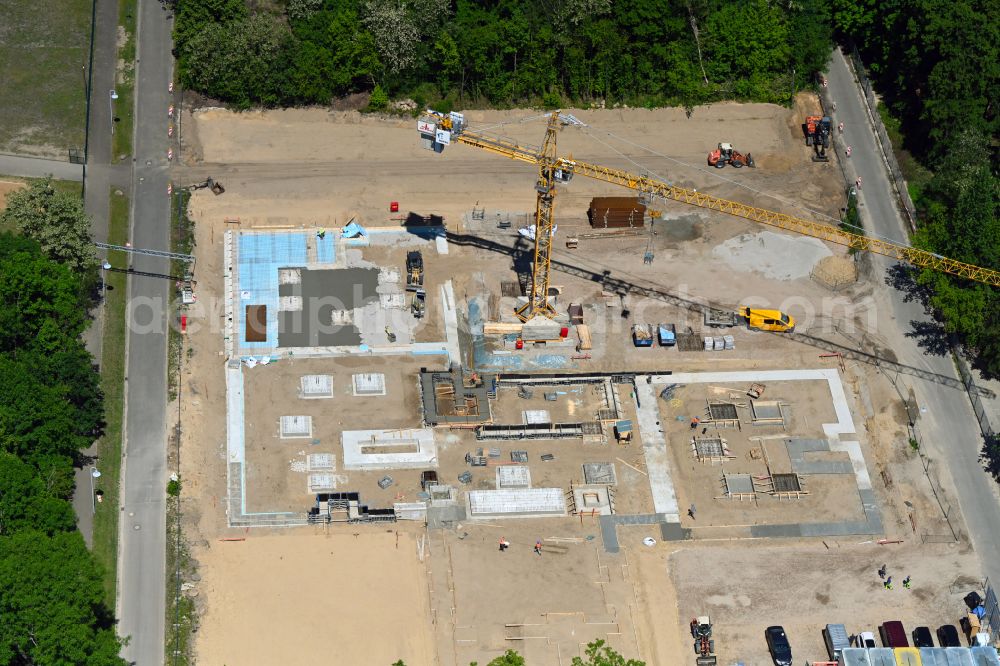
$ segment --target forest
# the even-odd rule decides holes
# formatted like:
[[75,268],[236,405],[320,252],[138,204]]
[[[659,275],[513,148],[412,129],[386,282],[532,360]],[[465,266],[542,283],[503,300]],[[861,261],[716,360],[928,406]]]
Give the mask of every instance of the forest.
[[331,98],[372,91],[372,109],[383,107],[392,98],[411,97],[419,105],[432,104],[447,111],[452,107],[582,104],[695,105],[723,99],[742,99],[785,103],[812,78],[828,57],[832,29],[827,1],[815,0],[775,3],[764,0],[567,0],[541,3],[524,0],[289,0],[251,11],[243,0],[177,0],[175,34],[180,81],[188,88],[239,107],[329,103]]
[[87,448],[102,431],[104,412],[97,372],[80,336],[89,325],[88,310],[93,300],[96,274],[89,224],[79,197],[55,191],[46,181],[39,181],[7,198],[7,207],[0,216],[0,226],[18,231],[0,233],[0,344],[0,604],[0,664],[60,664],[125,665],[118,655],[121,644],[115,633],[113,610],[106,606],[101,574],[79,531],[70,501],[74,488],[74,468],[82,449]]

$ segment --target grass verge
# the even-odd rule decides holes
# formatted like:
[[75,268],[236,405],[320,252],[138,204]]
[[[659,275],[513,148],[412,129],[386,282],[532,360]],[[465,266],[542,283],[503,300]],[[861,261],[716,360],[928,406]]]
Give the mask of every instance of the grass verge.
[[118,22],[120,29],[124,31],[125,40],[118,50],[118,59],[123,65],[116,73],[116,91],[118,98],[114,103],[114,117],[120,120],[114,124],[114,135],[112,139],[112,163],[117,163],[129,157],[132,152],[136,41],[135,36],[135,26],[137,9],[135,0],[119,0],[119,15]]
[[[101,476],[97,487],[104,493],[104,501],[98,505],[93,524],[93,554],[103,567],[106,600],[110,608],[115,608],[119,507],[119,495],[123,426],[126,327],[127,277],[125,272],[105,271],[104,325],[102,347],[101,381],[104,399],[106,425],[104,434],[97,444]],[[128,240],[129,220],[129,198],[111,189],[108,244],[125,245]],[[108,262],[115,268],[125,268],[128,262],[123,252],[108,252]]]
[[166,628],[165,663],[171,666],[186,666],[191,663],[191,638],[196,625],[196,607],[193,599],[182,593],[180,588],[185,580],[190,580],[195,570],[195,564],[190,555],[187,544],[181,532],[180,519],[180,496],[167,497],[167,546],[166,563],[167,581]]
[[[183,532],[181,520],[183,483],[179,480],[168,484],[167,520],[166,588],[167,592],[165,662],[171,666],[186,666],[191,663],[191,639],[197,623],[197,610],[193,599],[184,594],[182,587],[185,581],[191,580],[196,570],[196,563],[191,557]],[[173,196],[171,216],[171,251],[188,254],[194,249],[193,223],[186,213],[191,192],[179,191]],[[168,330],[168,394],[171,401],[178,399],[182,366],[184,359],[183,335],[172,325]],[[178,411],[178,424],[170,440],[169,462],[179,474],[180,462],[180,412]],[[185,262],[171,261],[171,275],[184,275],[190,269]]]
[[[187,214],[188,203],[192,194],[184,189],[174,193],[171,217],[171,251],[176,253],[191,254],[194,248],[194,226]],[[178,370],[182,345],[181,335],[171,326],[168,336],[168,396],[171,401],[177,398],[178,384]],[[189,265],[183,261],[173,260],[171,264],[171,275],[184,276],[189,270]]]

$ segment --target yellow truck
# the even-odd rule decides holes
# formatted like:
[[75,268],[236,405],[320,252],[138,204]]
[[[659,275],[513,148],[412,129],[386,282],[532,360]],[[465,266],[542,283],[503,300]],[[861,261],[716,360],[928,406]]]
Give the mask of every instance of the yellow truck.
[[751,330],[759,330],[777,332],[786,332],[790,333],[794,331],[795,321],[792,317],[778,310],[753,308],[746,306],[740,306],[736,313],[744,319]]

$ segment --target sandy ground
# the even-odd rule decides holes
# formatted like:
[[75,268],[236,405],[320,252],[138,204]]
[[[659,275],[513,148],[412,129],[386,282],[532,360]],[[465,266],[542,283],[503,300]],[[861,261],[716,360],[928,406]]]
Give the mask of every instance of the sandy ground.
[[[715,625],[714,637],[720,665],[741,661],[748,664],[770,664],[763,635],[765,627],[776,624],[786,627],[796,663],[825,661],[827,657],[820,630],[828,623],[844,623],[849,633],[876,631],[878,625],[888,620],[901,620],[908,632],[921,625],[935,629],[942,624],[956,624],[964,608],[961,597],[977,585],[975,556],[970,549],[952,545],[882,545],[844,538],[798,545],[792,543],[770,544],[743,543],[739,548],[717,545],[686,548],[674,553],[668,560],[676,586],[683,632],[692,617],[709,614]],[[894,581],[894,590],[884,590],[876,571],[884,563]],[[913,579],[912,589],[904,589],[900,581],[908,574]]]
[[428,590],[424,567],[418,559],[417,537],[411,533],[354,527],[351,532],[329,533],[299,531],[272,536],[251,535],[244,541],[214,541],[200,556],[203,577],[199,588],[208,599],[198,632],[197,663],[207,666],[265,664],[310,665],[325,661],[330,663],[384,666],[401,659],[410,664],[431,664],[436,661],[428,610]]
[[12,193],[25,188],[27,184],[23,182],[9,181],[4,181],[0,180],[0,210],[3,210],[6,206],[6,198]]
[[[381,530],[348,526],[317,534],[310,528],[264,535],[226,528],[225,435],[221,236],[227,227],[335,227],[353,217],[368,225],[399,225],[387,204],[399,200],[402,212],[444,214],[450,231],[475,237],[479,245],[452,245],[447,257],[425,251],[430,312],[416,333],[421,340],[443,336],[435,288],[449,278],[461,303],[477,298],[485,312],[507,319],[514,302],[500,298],[500,282],[514,280],[528,248],[515,245],[516,231],[496,228],[496,213],[518,220],[534,208],[533,169],[458,145],[437,156],[419,148],[413,121],[313,110],[236,114],[212,109],[184,117],[185,165],[175,167],[175,184],[213,176],[228,188],[222,197],[200,190],[191,198],[197,238],[198,306],[190,311],[181,409],[185,531],[202,578],[193,588],[203,617],[197,640],[199,663],[312,663],[343,647],[343,663],[467,664],[472,658],[484,663],[510,646],[529,656],[532,666],[567,665],[587,641],[603,636],[627,655],[657,665],[690,656],[686,627],[691,615],[710,611],[719,623],[721,662],[767,663],[761,634],[767,623],[786,622],[798,657],[822,658],[819,630],[827,622],[856,620],[867,625],[898,617],[907,622],[954,613],[952,580],[934,580],[935,562],[973,577],[964,547],[939,544],[964,529],[937,477],[937,469],[907,447],[905,407],[883,374],[866,365],[848,361],[843,375],[888,535],[907,542],[893,551],[850,541],[753,543],[741,541],[643,547],[642,537],[660,535],[646,527],[619,528],[623,552],[612,557],[601,550],[598,524],[589,519],[482,522],[429,533],[425,563],[418,562],[410,528],[402,527],[398,552]],[[626,191],[578,177],[558,195],[554,283],[564,287],[558,308],[582,302],[596,344],[588,359],[564,359],[564,371],[667,370],[681,371],[837,367],[824,348],[742,328],[703,333],[734,335],[736,350],[711,353],[631,346],[631,324],[669,322],[702,334],[701,314],[690,303],[777,306],[798,319],[797,330],[831,342],[862,341],[864,348],[891,355],[869,332],[872,315],[863,281],[834,291],[808,275],[827,252],[845,262],[842,249],[765,232],[738,219],[668,203],[653,236],[581,240],[579,250],[566,250],[560,234],[587,230],[584,214],[592,196],[626,195]],[[637,169],[632,159],[669,180],[713,194],[815,219],[835,215],[844,198],[836,163],[813,164],[798,125],[810,102],[802,96],[794,111],[765,105],[719,105],[698,109],[689,120],[680,109],[573,112],[592,127],[564,129],[559,151],[594,163]],[[269,446],[280,414],[313,413],[331,452],[343,419],[326,401],[302,401],[293,395],[299,371],[332,373],[341,392],[352,372],[384,370],[325,360],[250,370],[248,415],[270,439],[247,455],[259,463],[256,502],[296,506],[307,499],[304,475],[289,466],[309,446]],[[581,477],[583,461],[614,461],[618,478],[617,506],[622,513],[648,512],[649,492],[639,445],[533,442],[502,449],[529,448],[534,485],[566,486]],[[413,399],[391,384],[389,396],[346,405],[355,428],[410,424],[419,417]],[[814,436],[830,407],[792,386],[773,385],[766,396],[788,399],[794,435]],[[913,591],[894,591],[893,603],[872,603],[874,562],[890,551],[919,584]],[[349,481],[378,507],[418,493],[418,470],[391,472],[396,484],[382,491],[376,473],[352,475]],[[504,122],[496,131],[529,144],[540,141],[542,124],[513,122],[536,112],[468,113],[479,126]],[[448,481],[467,468],[463,454],[481,446],[468,431],[442,436],[440,477]],[[754,154],[757,170],[704,168],[705,154],[721,140]],[[689,492],[714,493],[718,467],[690,470],[691,460],[678,474],[682,505]],[[624,303],[597,283],[606,270],[616,279],[659,289],[661,296],[627,298]],[[839,490],[832,487],[766,519],[786,522],[823,509]],[[556,352],[539,347],[521,354],[517,371],[553,371],[544,362]],[[560,418],[593,410],[585,396],[569,395],[551,408]],[[381,265],[401,265],[401,248],[371,248],[364,257]],[[687,416],[704,397],[691,395],[691,405],[660,405],[664,419]],[[737,514],[716,516],[720,524],[764,519],[746,505]],[[406,386],[416,369],[389,361],[391,380]],[[502,418],[520,422],[521,399],[496,404]],[[473,487],[492,488],[494,468],[475,468]],[[370,641],[356,640],[384,617],[393,628]],[[495,548],[501,534],[516,545],[502,556]],[[459,333],[467,353],[471,339],[463,313]],[[323,615],[314,609],[341,608],[346,598],[351,612]],[[541,559],[529,551],[536,538],[547,541]],[[697,499],[700,520],[715,500]],[[472,207],[486,208],[485,220],[471,220]],[[536,460],[543,451],[557,453],[552,464]],[[773,574],[787,571],[777,596]],[[908,603],[923,595],[929,611]],[[639,260],[648,249],[656,256],[650,265]],[[245,542],[221,542],[220,537],[247,537]],[[750,442],[734,442],[744,456]],[[504,633],[516,624],[521,636]]]

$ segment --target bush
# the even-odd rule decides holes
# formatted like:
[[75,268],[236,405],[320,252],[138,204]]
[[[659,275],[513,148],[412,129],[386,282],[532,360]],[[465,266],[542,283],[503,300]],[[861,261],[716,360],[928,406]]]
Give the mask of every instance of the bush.
[[365,110],[369,112],[374,112],[383,111],[387,109],[389,105],[389,98],[387,94],[380,85],[377,84],[372,92],[367,106]]

